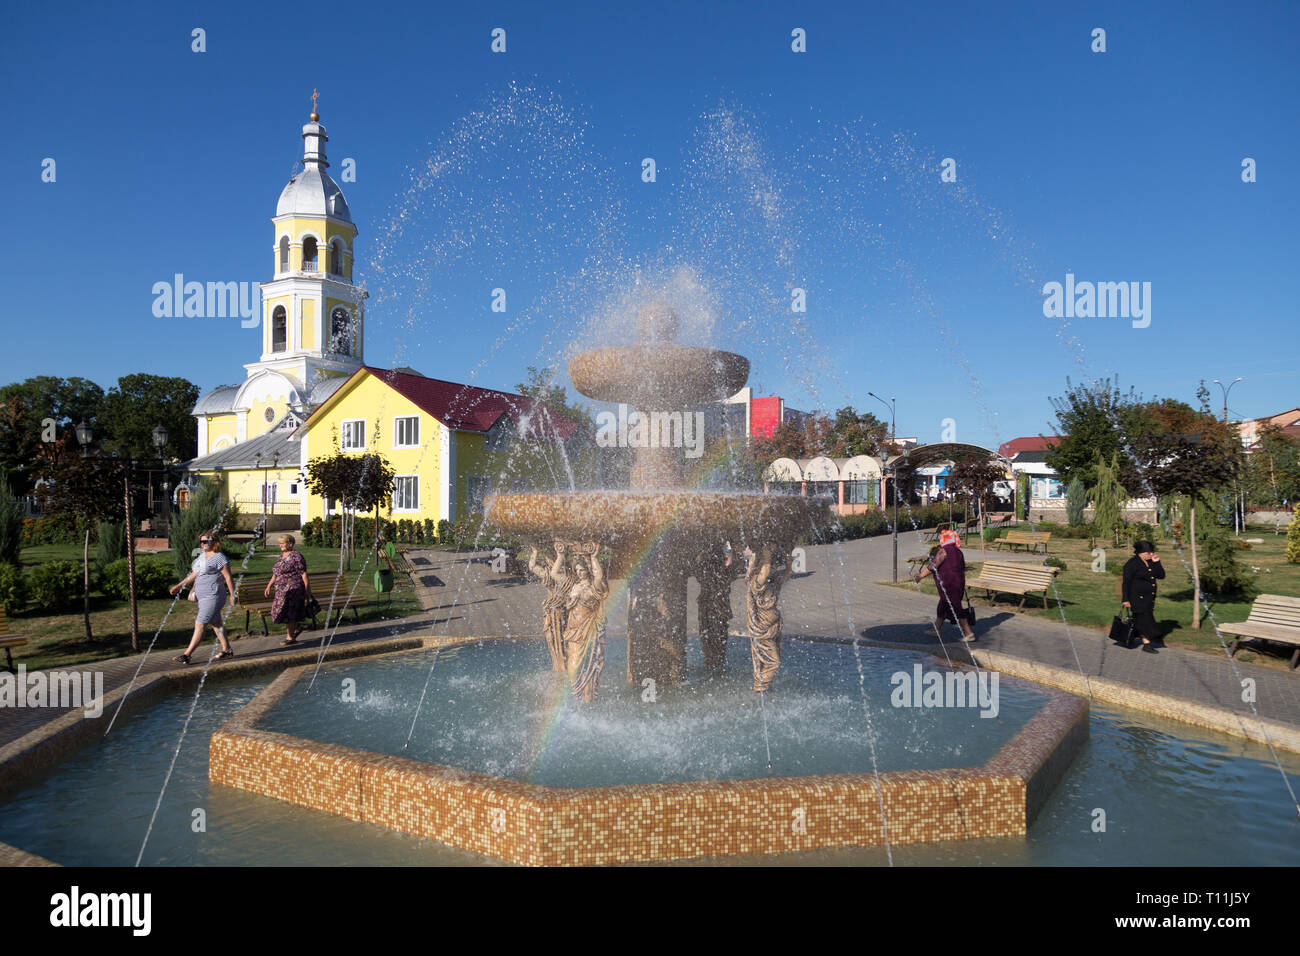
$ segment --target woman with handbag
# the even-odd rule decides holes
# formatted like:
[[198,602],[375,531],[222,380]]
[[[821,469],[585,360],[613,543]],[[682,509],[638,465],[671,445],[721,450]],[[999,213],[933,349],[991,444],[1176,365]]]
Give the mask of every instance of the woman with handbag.
[[214,656],[214,660],[231,657],[234,653],[226,636],[222,619],[222,611],[228,596],[233,606],[237,600],[228,560],[220,551],[220,537],[214,533],[204,533],[199,540],[202,552],[192,563],[190,574],[168,590],[173,595],[185,586],[194,584],[189,599],[197,601],[198,609],[192,638],[184,653],[173,658],[176,662],[188,665],[202,638],[205,626],[213,626],[221,651]]
[[913,579],[918,583],[925,577],[933,573],[939,593],[939,600],[936,611],[935,629],[938,636],[944,621],[951,621],[959,626],[963,635],[960,641],[970,643],[976,640],[968,614],[973,617],[972,609],[963,609],[962,604],[965,593],[965,563],[957,531],[945,530],[940,533],[939,544],[929,562],[920,570],[913,573]]
[[295,550],[295,540],[292,535],[286,534],[277,539],[282,553],[273,569],[273,575],[264,592],[265,596],[271,596],[273,588],[275,593],[272,608],[272,622],[286,624],[287,636],[280,646],[292,646],[297,644],[297,636],[301,629],[307,604],[311,598],[310,587],[304,556]]
[[1151,542],[1146,540],[1134,541],[1134,556],[1123,566],[1122,599],[1123,606],[1131,610],[1133,632],[1141,635],[1143,652],[1158,653],[1151,641],[1160,637],[1160,631],[1154,617],[1154,605],[1157,589],[1156,582],[1165,578],[1165,572]]

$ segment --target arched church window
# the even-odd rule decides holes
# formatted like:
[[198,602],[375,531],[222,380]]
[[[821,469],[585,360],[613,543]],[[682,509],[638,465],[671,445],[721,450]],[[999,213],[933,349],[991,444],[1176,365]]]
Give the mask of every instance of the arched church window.
[[313,272],[317,271],[318,253],[317,240],[313,237],[308,236],[303,239],[303,263],[302,267],[303,271],[309,271]]
[[344,276],[344,252],[342,240],[335,239],[331,245],[331,250],[330,273],[337,276]]
[[331,313],[330,336],[330,351],[337,354],[351,355],[351,315],[347,310],[341,307],[336,307]]
[[286,309],[282,306],[276,306],[272,314],[271,343],[271,352],[284,352],[287,347],[287,316]]
[[289,240],[287,236],[283,236],[280,240],[279,245],[279,272],[287,272],[289,268]]

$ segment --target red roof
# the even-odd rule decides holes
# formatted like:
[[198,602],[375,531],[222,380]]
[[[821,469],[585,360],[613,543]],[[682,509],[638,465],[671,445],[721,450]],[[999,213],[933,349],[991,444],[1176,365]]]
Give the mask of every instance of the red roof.
[[1012,458],[1021,451],[1046,451],[1060,440],[1055,436],[1028,436],[1013,439],[999,446],[999,454],[1006,458]]
[[446,426],[458,429],[486,432],[504,415],[508,415],[517,428],[526,419],[533,431],[542,434],[556,434],[565,441],[579,428],[577,423],[551,409],[542,402],[517,394],[430,378],[410,373],[363,366],[365,370],[377,377]]

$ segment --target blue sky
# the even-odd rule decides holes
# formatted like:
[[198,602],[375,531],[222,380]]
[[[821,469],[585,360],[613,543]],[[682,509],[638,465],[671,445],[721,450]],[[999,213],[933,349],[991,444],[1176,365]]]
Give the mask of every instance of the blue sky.
[[[270,215],[301,151],[300,129],[318,87],[334,174],[344,156],[357,160],[357,182],[342,184],[360,230],[358,280],[369,289],[367,362],[511,389],[529,366],[553,363],[590,332],[590,316],[619,308],[638,269],[649,286],[676,274],[684,311],[712,316],[711,342],[749,355],[755,389],[801,407],[882,409],[865,392],[898,397],[899,432],[934,442],[950,417],[960,439],[989,444],[1046,429],[1066,379],[1111,374],[1143,393],[1193,400],[1197,380],[1244,378],[1230,396],[1233,417],[1264,415],[1300,404],[1296,333],[1298,73],[1291,45],[1300,17],[1294,4],[1127,3],[1053,4],[753,4],[555,5],[492,3],[459,6],[314,3],[310,18],[290,7],[235,3],[190,11],[175,5],[29,5],[9,13],[0,46],[0,105],[7,142],[0,155],[9,222],[0,251],[8,303],[0,383],[40,374],[89,377],[105,385],[136,370],[189,377],[204,389],[241,379],[259,340],[236,319],[155,318],[151,287],[178,272],[198,281],[266,281],[272,275]],[[1041,287],[1070,273],[1079,280],[1151,282],[1150,327],[1115,318],[1046,319]],[[789,288],[807,289],[808,312],[790,313]],[[958,183],[939,182],[939,160],[956,159]],[[506,315],[489,310],[491,288],[508,289]],[[506,29],[507,53],[489,51],[492,28]],[[807,53],[790,51],[792,28],[807,30]],[[1257,160],[1258,182],[1241,182],[1242,158]],[[1092,28],[1106,29],[1107,52],[1090,52]],[[445,161],[435,181],[418,182],[430,158]],[[191,53],[192,28],[206,30],[207,53]],[[57,160],[57,182],[40,181],[44,157]],[[657,182],[640,181],[645,156],[658,162]]]

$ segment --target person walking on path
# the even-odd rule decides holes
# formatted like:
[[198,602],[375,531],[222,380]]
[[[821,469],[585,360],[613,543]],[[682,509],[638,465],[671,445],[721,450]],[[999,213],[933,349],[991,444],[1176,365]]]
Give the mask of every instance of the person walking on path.
[[957,532],[950,530],[940,532],[939,544],[930,560],[924,568],[914,573],[914,580],[918,583],[927,576],[933,574],[939,591],[939,597],[934,624],[936,635],[940,635],[943,622],[950,621],[958,625],[962,632],[962,642],[969,643],[974,642],[976,638],[963,610],[962,605],[965,592],[965,562]]
[[1146,540],[1134,541],[1134,555],[1123,567],[1122,594],[1123,606],[1131,611],[1134,632],[1142,635],[1142,651],[1157,654],[1151,640],[1160,637],[1160,631],[1154,617],[1154,606],[1157,590],[1156,582],[1165,578],[1165,572],[1152,543]]
[[280,646],[292,646],[297,644],[297,636],[301,630],[307,602],[310,598],[310,586],[304,556],[295,550],[295,540],[292,535],[284,534],[277,539],[282,553],[274,566],[272,576],[264,591],[264,596],[271,596],[273,588],[272,622],[286,625],[287,635]]
[[233,606],[237,600],[228,560],[220,551],[220,537],[214,533],[204,533],[199,542],[203,552],[192,562],[191,573],[168,591],[173,595],[186,586],[192,584],[198,607],[193,635],[185,652],[173,658],[176,662],[189,665],[191,656],[201,642],[205,626],[212,625],[220,646],[220,652],[214,656],[215,660],[231,657],[234,653],[227,638],[222,621],[222,611],[228,596]]

